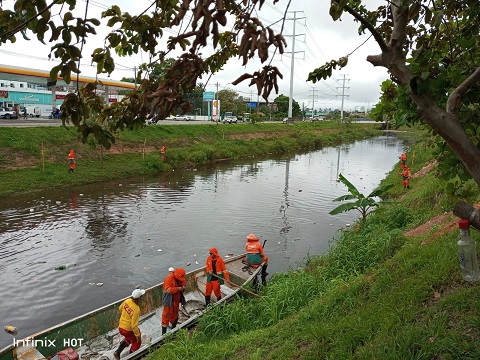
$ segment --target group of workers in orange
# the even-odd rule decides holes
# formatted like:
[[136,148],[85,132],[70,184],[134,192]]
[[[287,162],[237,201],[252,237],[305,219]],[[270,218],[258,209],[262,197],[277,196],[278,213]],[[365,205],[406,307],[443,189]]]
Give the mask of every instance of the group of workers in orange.
[[402,180],[402,184],[405,190],[406,189],[410,189],[409,182],[411,177],[411,173],[410,169],[407,164],[407,155],[404,153],[402,153],[399,158],[400,160],[400,165]]
[[[174,329],[178,322],[178,317],[180,306],[186,304],[184,293],[187,285],[185,277],[186,273],[185,269],[171,267],[168,274],[164,280],[162,302],[163,302],[162,323],[162,335],[166,334],[168,328]],[[145,294],[145,290],[141,289],[135,289],[130,297],[123,302],[119,309],[121,313],[119,324],[119,333],[124,337],[119,346],[113,353],[114,359],[119,360],[121,354],[124,349],[130,346],[130,353],[139,349],[142,343],[140,330],[138,326],[140,313],[139,299]],[[205,301],[207,307],[210,304],[212,291],[215,295],[218,302],[221,298],[221,286],[225,281],[229,282],[229,274],[226,268],[225,263],[215,247],[209,249],[209,255],[206,260],[205,272],[207,277],[205,295]],[[247,253],[244,260],[247,265],[257,268],[263,263],[261,276],[263,285],[266,285],[268,258],[265,254],[263,246],[254,234],[249,234],[245,245]]]

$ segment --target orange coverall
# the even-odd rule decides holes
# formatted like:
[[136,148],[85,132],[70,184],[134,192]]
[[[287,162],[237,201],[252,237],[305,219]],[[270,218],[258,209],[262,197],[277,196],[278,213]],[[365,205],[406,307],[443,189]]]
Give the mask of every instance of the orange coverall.
[[402,184],[404,188],[409,188],[409,181],[411,177],[411,172],[407,165],[403,170],[402,173]]
[[182,281],[177,279],[175,276],[175,271],[168,274],[164,281],[163,290],[165,292],[172,294],[172,306],[163,306],[162,319],[162,326],[166,327],[174,325],[178,319],[179,308],[181,297],[182,290],[179,288],[187,286],[185,280]]
[[209,302],[212,291],[212,289],[217,299],[217,300],[221,299],[221,294],[220,287],[224,282],[216,277],[212,275],[212,273],[224,279],[229,280],[229,276],[223,259],[219,256],[218,251],[216,248],[209,249],[210,253],[206,261],[206,265],[207,279],[205,296],[206,298],[206,302]]
[[403,169],[406,167],[407,159],[407,157],[405,153],[402,153],[400,157],[399,156],[400,162],[400,168]]
[[68,156],[68,158],[70,166],[69,172],[74,172],[75,166],[75,159],[74,150],[71,150]]

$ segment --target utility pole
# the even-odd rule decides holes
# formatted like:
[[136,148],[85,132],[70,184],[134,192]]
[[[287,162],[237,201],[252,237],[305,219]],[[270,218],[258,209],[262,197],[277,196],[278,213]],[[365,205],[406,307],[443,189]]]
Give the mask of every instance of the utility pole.
[[297,13],[304,11],[292,11],[293,15],[293,19],[284,19],[287,20],[293,20],[293,32],[291,36],[292,38],[292,52],[284,52],[287,53],[291,53],[291,64],[290,85],[289,98],[288,119],[293,122],[293,83],[294,71],[295,41],[295,37],[305,35],[303,34],[296,34],[296,21],[307,18],[305,17],[297,17]]
[[337,89],[340,88],[342,88],[342,95],[337,95],[335,96],[340,96],[342,97],[341,104],[341,117],[340,121],[343,122],[344,116],[343,117],[344,102],[344,98],[349,96],[350,95],[345,95],[345,89],[349,89],[349,87],[346,87],[345,84],[346,81],[350,81],[350,79],[346,79],[346,75],[344,73],[343,78],[343,84],[341,87],[337,87]]
[[317,90],[314,88],[311,89],[313,90],[309,90],[312,92],[312,116],[311,114],[312,119],[313,119],[315,108],[315,96],[316,94],[315,93],[319,90]]

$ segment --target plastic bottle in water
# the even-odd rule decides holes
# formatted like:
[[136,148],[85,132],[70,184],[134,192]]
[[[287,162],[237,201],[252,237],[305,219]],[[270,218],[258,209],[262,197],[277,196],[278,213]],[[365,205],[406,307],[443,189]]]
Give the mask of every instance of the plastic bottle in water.
[[55,266],[55,270],[65,270],[67,268],[66,265],[60,265],[56,267]]
[[10,326],[5,326],[4,328],[5,332],[10,334],[15,335],[17,334],[17,328],[13,326],[12,326],[8,325]]
[[461,274],[464,280],[469,281],[480,281],[480,272],[478,264],[476,248],[476,244],[475,240],[471,238],[470,233],[469,227],[470,225],[468,219],[459,219],[459,226],[460,232],[458,236],[458,246],[460,266]]

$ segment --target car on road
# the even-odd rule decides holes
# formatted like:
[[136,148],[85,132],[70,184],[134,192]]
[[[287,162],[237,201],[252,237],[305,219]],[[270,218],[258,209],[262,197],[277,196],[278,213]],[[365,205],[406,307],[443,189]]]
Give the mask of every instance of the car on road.
[[0,108],[0,118],[7,119],[17,119],[18,117],[18,116],[15,110],[7,110],[3,108]]
[[172,120],[177,121],[190,121],[193,119],[190,116],[178,115],[172,118],[174,119]]
[[227,124],[228,122],[228,124],[237,123],[237,117],[233,116],[228,116],[226,117],[222,120],[223,124]]

